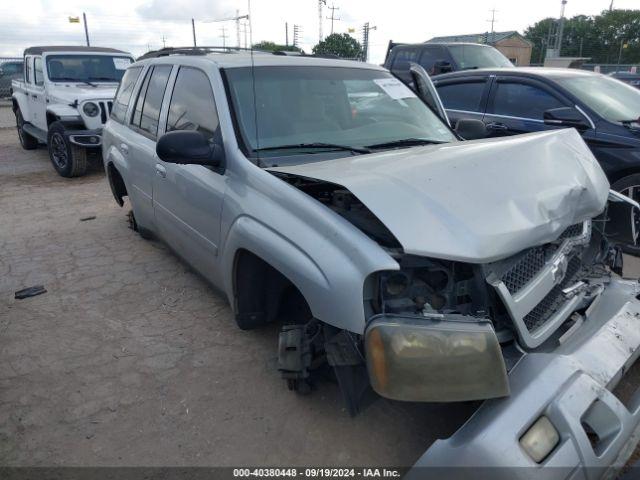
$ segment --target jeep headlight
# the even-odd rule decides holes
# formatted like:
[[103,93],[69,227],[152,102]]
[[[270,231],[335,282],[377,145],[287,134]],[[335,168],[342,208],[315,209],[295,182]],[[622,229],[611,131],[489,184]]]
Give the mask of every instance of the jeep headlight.
[[398,400],[413,401],[444,402],[475,400],[507,396],[509,392],[507,373],[499,343],[490,321],[457,314],[438,314],[426,318],[405,317],[398,315],[378,315],[369,325],[365,333],[365,345],[367,366],[372,387],[376,392],[385,397]]
[[83,106],[83,111],[86,115],[90,117],[94,117],[98,115],[99,113],[99,108],[97,104],[93,102],[86,102]]

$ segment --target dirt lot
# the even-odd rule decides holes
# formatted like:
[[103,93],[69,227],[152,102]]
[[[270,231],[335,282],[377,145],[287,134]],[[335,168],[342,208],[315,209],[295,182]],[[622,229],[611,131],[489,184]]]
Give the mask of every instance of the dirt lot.
[[[437,437],[449,436],[472,409],[471,405],[430,406],[379,401],[353,420],[344,410],[337,386],[327,383],[310,397],[299,397],[288,391],[275,368],[277,328],[244,333],[237,328],[226,301],[158,242],[145,241],[128,228],[125,212],[114,201],[100,168],[85,177],[71,180],[60,178],[52,169],[44,148],[29,153],[20,149],[14,129],[0,130],[0,465],[335,465],[411,465]],[[13,300],[14,290],[40,284],[46,286],[47,294],[23,300]]]
[[[379,400],[358,417],[350,418],[343,408],[337,386],[327,383],[310,397],[299,397],[288,391],[275,369],[277,327],[247,333],[237,329],[226,301],[161,244],[143,240],[127,227],[126,212],[114,202],[100,167],[84,178],[68,180],[55,175],[44,148],[29,153],[20,149],[14,129],[0,129],[0,465],[143,465],[147,466],[292,465],[411,465],[436,438],[449,436],[472,411],[472,405],[420,405]],[[13,299],[14,290],[43,283],[48,293],[21,301]]]

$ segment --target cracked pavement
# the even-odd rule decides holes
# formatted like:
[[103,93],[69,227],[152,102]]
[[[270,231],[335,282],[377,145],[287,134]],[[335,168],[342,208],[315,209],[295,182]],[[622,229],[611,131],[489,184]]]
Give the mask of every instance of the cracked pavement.
[[[145,241],[127,227],[126,208],[119,208],[112,197],[99,164],[85,178],[63,179],[54,172],[44,148],[22,151],[13,128],[0,129],[0,465],[23,466],[164,466],[411,465],[435,439],[448,436],[473,412],[474,404],[428,405],[394,402],[380,399],[356,418],[350,418],[343,406],[337,385],[327,382],[307,398],[288,391],[276,368],[277,325],[248,333],[237,328],[225,298],[207,284],[158,241]],[[14,301],[14,291],[34,285],[45,285],[46,294]]]

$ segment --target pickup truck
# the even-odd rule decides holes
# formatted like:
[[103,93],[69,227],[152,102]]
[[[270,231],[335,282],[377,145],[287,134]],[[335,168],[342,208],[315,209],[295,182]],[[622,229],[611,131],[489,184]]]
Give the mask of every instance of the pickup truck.
[[477,138],[482,131],[470,127],[478,120],[460,120],[452,130],[428,75],[418,66],[413,69],[415,92],[378,66],[336,59],[257,53],[213,53],[197,48],[160,52],[128,67],[103,137],[103,160],[112,193],[120,207],[128,196],[133,226],[145,239],[156,235],[227,296],[240,329],[258,328],[275,321],[282,323],[278,345],[278,368],[289,389],[308,394],[326,374],[333,372],[350,412],[356,414],[371,389],[387,399],[420,402],[484,401],[469,421],[450,438],[436,442],[416,464],[415,478],[429,478],[429,470],[444,467],[488,468],[495,478],[595,479],[608,469],[621,467],[637,443],[640,426],[640,394],[625,404],[614,392],[640,354],[640,286],[637,279],[622,279],[620,244],[637,242],[639,203],[611,190],[604,172],[576,130],[568,129],[495,139]]
[[112,107],[114,95],[124,72],[133,59],[129,53],[109,48],[66,46],[37,46],[28,48],[24,52],[24,68],[22,78],[12,82],[12,106],[15,114],[18,137],[23,148],[28,150],[37,148],[40,143],[48,145],[49,156],[55,170],[63,177],[81,176],[87,171],[87,151],[100,152],[102,129],[108,118]]

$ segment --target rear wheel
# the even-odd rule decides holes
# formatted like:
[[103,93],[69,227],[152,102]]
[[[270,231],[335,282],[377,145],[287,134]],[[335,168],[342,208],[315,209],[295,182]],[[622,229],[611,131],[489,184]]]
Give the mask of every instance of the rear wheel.
[[[640,173],[634,174],[622,178],[615,182],[611,187],[612,189],[621,193],[638,202],[640,202]],[[634,246],[623,246],[623,251],[628,254],[635,256],[640,256],[640,247]]]
[[38,140],[34,137],[24,131],[24,120],[21,112],[19,108],[15,111],[17,131],[20,143],[23,149],[28,150],[32,150],[38,148]]
[[65,126],[60,122],[56,121],[49,126],[48,137],[48,149],[50,159],[56,171],[63,177],[75,177],[84,175],[87,170],[87,154],[86,149],[73,144],[68,141],[65,136]]

